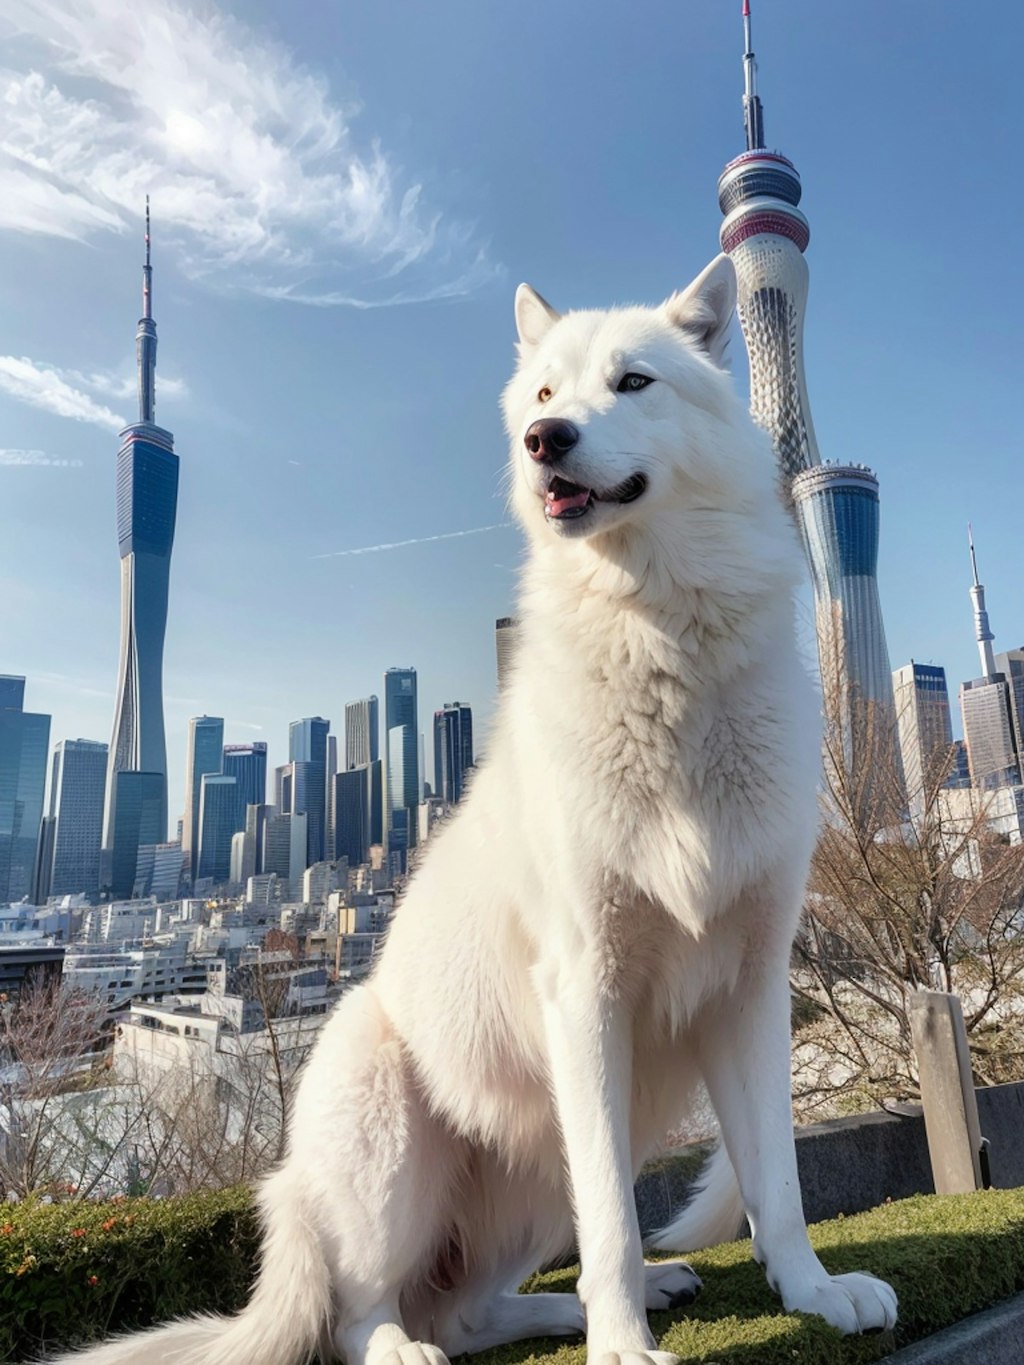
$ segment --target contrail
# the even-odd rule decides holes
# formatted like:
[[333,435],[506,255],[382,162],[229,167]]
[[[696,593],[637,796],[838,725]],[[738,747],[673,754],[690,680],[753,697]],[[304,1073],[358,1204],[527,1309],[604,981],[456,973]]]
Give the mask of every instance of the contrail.
[[498,523],[496,524],[405,540],[331,552],[310,556],[311,559],[321,559],[348,556],[354,556],[380,552],[433,542],[475,535],[509,527],[512,523]]

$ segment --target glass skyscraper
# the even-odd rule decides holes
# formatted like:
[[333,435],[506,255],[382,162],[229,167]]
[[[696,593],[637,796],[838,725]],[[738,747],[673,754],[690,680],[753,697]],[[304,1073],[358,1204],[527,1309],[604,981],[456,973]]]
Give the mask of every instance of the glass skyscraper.
[[896,752],[895,713],[891,672],[882,620],[876,573],[879,541],[879,502],[877,477],[866,466],[825,463],[804,471],[793,480],[792,491],[811,571],[815,599],[818,646],[826,715],[838,722],[847,773],[861,780],[884,753],[890,771]]
[[22,900],[32,894],[36,873],[38,841],[41,827],[51,718],[47,715],[23,711],[25,678],[0,674],[0,903]]
[[416,813],[420,798],[419,751],[417,692],[417,676],[415,668],[391,668],[384,674],[386,751],[385,756],[387,792],[386,803],[387,821],[386,838],[388,854],[398,853],[404,870],[407,852],[416,844]]
[[119,665],[112,740],[109,753],[104,849],[113,852],[114,775],[126,770],[163,775],[157,843],[165,841],[167,829],[167,772],[162,683],[163,653],[168,604],[170,562],[175,528],[179,465],[171,433],[155,424],[156,325],[152,315],[152,273],[150,261],[149,209],[147,200],[142,313],[136,335],[139,408],[139,421],[123,430],[117,460],[116,503],[121,575],[121,621]]
[[307,866],[324,860],[326,847],[327,746],[330,721],[318,716],[292,721],[289,730],[289,757],[292,764],[304,766],[305,779],[300,793],[300,783],[296,774],[289,810],[307,815]]
[[220,773],[222,764],[224,719],[205,715],[190,719],[185,781],[185,808],[182,825],[182,846],[186,876],[191,882],[198,874],[199,827],[201,784],[203,775]]
[[950,707],[945,670],[939,666],[911,662],[893,672],[893,687],[899,739],[907,793],[912,810],[924,800],[931,799],[940,780],[951,786],[960,775],[954,770],[953,743]]
[[332,805],[334,814],[335,859],[347,858],[350,868],[367,862],[370,837],[371,766],[365,765],[337,773],[333,779]]
[[162,844],[166,804],[166,773],[150,773],[133,770],[121,770],[113,774],[113,800],[107,802],[110,813],[109,838],[109,880],[107,886],[111,899],[126,899],[133,895],[139,861],[139,848]]
[[457,803],[462,796],[465,774],[473,764],[472,710],[466,703],[453,702],[444,705],[443,709],[434,713],[434,795],[442,799],[446,805]]
[[245,806],[235,777],[222,774],[204,774],[201,781],[199,824],[199,843],[196,880],[211,879],[214,885],[228,882],[230,872],[232,837],[245,826]]
[[243,815],[246,805],[263,805],[266,799],[267,747],[265,742],[249,743],[223,746],[222,772],[226,775],[235,777],[238,785]]
[[49,814],[54,821],[52,856],[49,867],[49,894],[53,896],[82,893],[92,896],[97,893],[100,881],[100,860],[108,745],[99,742],[79,739],[61,741],[55,746],[52,757]]
[[374,696],[347,703],[345,707],[345,769],[365,766],[377,760],[379,756],[378,730],[379,726],[378,697]]
[[960,700],[964,733],[972,785],[983,790],[1020,785],[1022,781],[1021,763],[1014,732],[1009,685],[1004,674],[995,672],[985,677],[961,683]]
[[995,667],[1007,680],[1012,727],[1014,734],[1016,750],[1022,761],[1024,761],[1024,647],[1001,652],[995,656]]
[[496,618],[495,633],[498,691],[503,690],[510,678],[518,635],[519,624],[515,617]]

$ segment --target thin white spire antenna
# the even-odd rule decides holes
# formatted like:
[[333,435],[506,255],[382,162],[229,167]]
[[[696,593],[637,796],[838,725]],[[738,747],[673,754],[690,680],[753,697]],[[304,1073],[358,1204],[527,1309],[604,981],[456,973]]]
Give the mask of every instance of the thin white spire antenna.
[[142,316],[139,320],[136,336],[139,406],[139,421],[152,424],[155,419],[155,376],[157,339],[152,310],[152,280],[150,202],[147,193],[145,207],[145,258],[143,268]]
[[992,642],[995,638],[991,629],[985,603],[984,588],[979,579],[973,535],[972,524],[968,523],[968,533],[973,582],[970,591],[974,613],[975,636],[984,677],[992,677],[996,671]]
[[763,113],[760,101],[756,91],[757,64],[752,47],[750,0],[743,0],[743,16],[745,49],[743,58],[744,78],[743,108],[747,150],[761,149],[765,146],[763,128]]
[[743,13],[745,47],[744,56],[745,94],[748,99],[756,93],[756,63],[752,47],[751,24],[751,16],[749,0],[744,0]]
[[980,586],[976,559],[976,555],[973,537],[972,523],[968,522],[969,549],[972,567],[973,580],[974,586]]

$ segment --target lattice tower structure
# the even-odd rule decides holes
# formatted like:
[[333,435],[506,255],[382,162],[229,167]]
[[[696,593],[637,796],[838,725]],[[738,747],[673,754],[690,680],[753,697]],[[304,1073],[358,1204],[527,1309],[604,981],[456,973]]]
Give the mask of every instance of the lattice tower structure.
[[[804,369],[804,323],[810,274],[804,255],[810,239],[810,226],[800,207],[803,185],[791,160],[765,145],[762,105],[756,89],[757,66],[751,44],[749,0],[743,7],[745,41],[743,105],[747,149],[727,164],[718,180],[721,247],[733,261],[737,277],[737,311],[748,355],[752,417],[770,434],[778,462],[781,492],[793,507],[808,558],[814,588],[819,660],[827,710],[834,699],[843,726],[843,751],[850,757],[861,747],[849,729],[855,702],[870,704],[877,736],[889,725],[895,735],[893,692],[876,578],[879,516],[878,479],[865,465],[823,465],[813,425]],[[887,755],[896,741],[886,741]]]

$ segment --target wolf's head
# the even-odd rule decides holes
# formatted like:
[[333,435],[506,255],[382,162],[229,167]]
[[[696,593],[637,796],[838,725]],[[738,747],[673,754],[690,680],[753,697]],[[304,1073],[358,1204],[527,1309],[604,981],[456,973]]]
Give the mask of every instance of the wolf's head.
[[661,530],[685,537],[687,516],[752,511],[767,498],[777,503],[775,466],[763,436],[755,433],[722,365],[727,331],[735,303],[735,279],[731,262],[724,254],[711,263],[691,285],[658,307],[558,313],[532,287],[521,285],[515,297],[520,362],[502,400],[511,446],[513,507],[533,540],[550,544],[554,538],[590,541],[598,551],[603,543],[630,541]]

